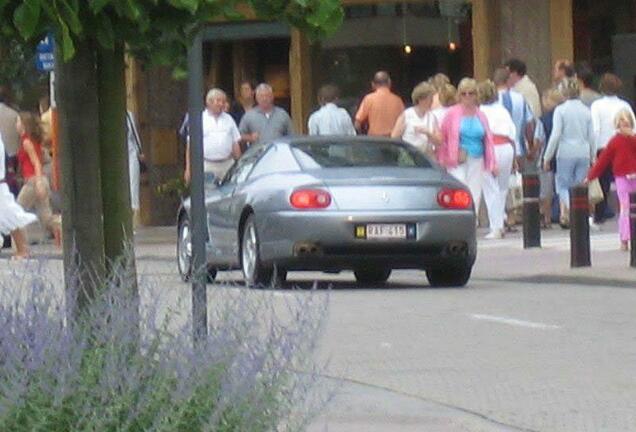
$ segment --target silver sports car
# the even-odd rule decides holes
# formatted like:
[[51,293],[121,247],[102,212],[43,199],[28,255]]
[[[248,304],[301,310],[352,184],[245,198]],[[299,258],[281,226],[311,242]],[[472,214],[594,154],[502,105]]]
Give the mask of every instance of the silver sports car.
[[[424,269],[431,286],[463,286],[468,282],[476,256],[476,222],[473,203],[468,189],[411,145],[399,141],[364,137],[298,137],[251,147],[234,165],[221,181],[206,183],[208,279],[213,280],[218,269],[241,269],[248,286],[283,282],[288,270],[314,270],[332,272],[352,269],[359,284],[385,283],[393,269]],[[189,201],[185,201],[178,214],[178,268],[183,279],[187,281],[191,273],[191,251]]]

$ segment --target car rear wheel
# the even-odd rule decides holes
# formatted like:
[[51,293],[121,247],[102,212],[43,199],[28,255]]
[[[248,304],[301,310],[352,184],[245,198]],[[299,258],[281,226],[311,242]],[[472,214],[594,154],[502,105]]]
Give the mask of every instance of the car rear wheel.
[[182,280],[187,283],[190,280],[192,272],[192,248],[190,224],[188,217],[183,217],[179,222],[177,248],[177,258],[178,270]]
[[213,283],[216,277],[217,273],[217,269],[213,267],[208,266],[207,268],[207,272],[206,276],[208,284],[209,283]]
[[241,267],[246,285],[250,287],[262,287],[271,282],[273,269],[265,266],[261,263],[260,256],[260,245],[255,222],[254,215],[250,215],[246,221],[242,232],[241,241]]
[[358,284],[378,284],[386,282],[390,276],[392,271],[390,268],[384,268],[380,267],[376,268],[372,268],[363,268],[354,270],[355,277]]
[[470,277],[473,266],[466,264],[461,265],[451,265],[447,267],[430,269],[426,271],[427,279],[432,287],[462,287],[466,285]]
[[272,271],[271,284],[275,287],[282,287],[286,281],[287,277],[287,270],[279,267],[275,266]]

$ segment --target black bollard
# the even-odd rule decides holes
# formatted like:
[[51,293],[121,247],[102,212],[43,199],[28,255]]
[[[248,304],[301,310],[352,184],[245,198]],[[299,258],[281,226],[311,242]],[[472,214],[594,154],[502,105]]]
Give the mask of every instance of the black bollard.
[[538,174],[524,174],[522,183],[523,195],[523,245],[525,249],[537,247],[541,247],[540,212],[540,182]]
[[570,235],[571,257],[571,267],[587,267],[591,266],[590,242],[589,217],[589,210],[588,189],[587,185],[580,185],[570,188]]
[[630,195],[630,208],[629,212],[630,230],[631,237],[630,242],[630,266],[636,268],[636,192],[632,192]]

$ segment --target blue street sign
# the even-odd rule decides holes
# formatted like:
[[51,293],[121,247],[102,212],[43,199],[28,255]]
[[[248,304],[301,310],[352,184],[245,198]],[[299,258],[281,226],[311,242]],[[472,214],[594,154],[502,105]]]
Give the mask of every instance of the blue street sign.
[[49,34],[37,45],[36,50],[36,67],[39,71],[44,72],[51,72],[54,68],[54,38],[52,34]]

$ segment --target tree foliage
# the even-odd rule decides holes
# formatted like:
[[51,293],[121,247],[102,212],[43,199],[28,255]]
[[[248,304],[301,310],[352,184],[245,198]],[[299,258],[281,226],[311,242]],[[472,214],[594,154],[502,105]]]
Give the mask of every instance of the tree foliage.
[[34,44],[24,44],[14,38],[8,38],[0,33],[0,84],[11,84],[13,98],[11,102],[21,107],[26,107],[29,109],[35,109],[41,92],[47,88],[48,82],[48,76],[37,71],[35,65],[35,48]]
[[125,42],[131,51],[140,57],[156,63],[182,66],[185,60],[185,53],[190,40],[201,26],[216,18],[238,19],[243,18],[238,8],[241,3],[249,5],[260,18],[283,20],[301,29],[312,38],[328,35],[337,29],[343,19],[343,11],[339,0],[107,0],[0,0],[0,33],[27,41],[39,40],[49,31],[55,34],[65,61],[72,58],[75,53],[76,42],[83,40],[96,40],[103,48],[112,49],[117,42]]

